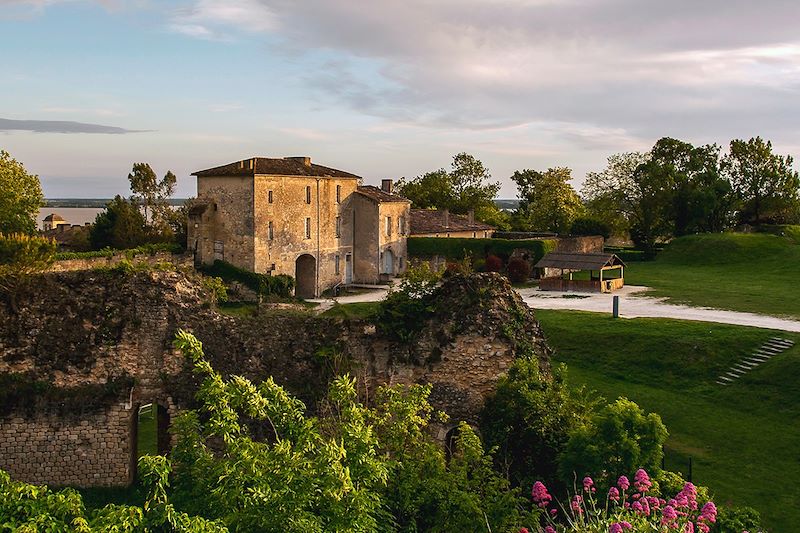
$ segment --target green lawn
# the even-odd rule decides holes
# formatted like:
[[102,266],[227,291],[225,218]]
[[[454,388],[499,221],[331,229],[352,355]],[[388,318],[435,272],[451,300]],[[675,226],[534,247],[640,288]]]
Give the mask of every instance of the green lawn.
[[795,318],[800,318],[800,245],[792,238],[760,233],[752,234],[725,233],[689,236],[676,239],[652,262],[631,262],[625,270],[626,283],[630,285],[644,285],[656,289],[648,295],[667,297],[674,302]]
[[537,314],[549,343],[556,351],[555,360],[568,363],[571,380],[596,390],[608,400],[624,396],[661,415],[670,432],[667,448],[667,468],[686,473],[688,457],[692,456],[694,482],[711,487],[718,502],[752,506],[760,511],[767,525],[776,531],[791,531],[800,521],[800,509],[796,504],[798,491],[793,480],[800,478],[800,425],[796,422],[800,414],[800,348],[796,346],[752,371],[733,385],[723,387],[713,383],[720,372],[772,336],[794,339],[800,345],[800,335],[746,327],[662,319],[613,319],[606,315],[580,312],[539,310]]

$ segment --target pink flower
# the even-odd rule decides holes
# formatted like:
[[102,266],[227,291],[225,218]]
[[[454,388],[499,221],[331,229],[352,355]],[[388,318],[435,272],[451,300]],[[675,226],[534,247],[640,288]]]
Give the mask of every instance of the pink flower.
[[627,477],[623,475],[624,476],[620,476],[617,482],[618,487],[623,491],[627,490],[630,486],[630,483]]
[[683,533],[694,533],[694,524],[691,522],[687,522],[685,526],[684,531]]
[[651,511],[647,498],[643,498],[641,501],[642,510],[643,514],[649,516]]
[[582,499],[580,495],[575,495],[572,500],[571,505],[572,510],[578,514],[582,514],[583,510],[581,505],[582,501]]
[[558,511],[558,510],[554,508],[550,510],[550,513],[551,517],[555,517],[557,515]]
[[662,510],[662,519],[661,523],[668,526],[671,529],[675,527],[675,523],[678,517],[677,511],[672,506],[668,505]]
[[625,530],[633,529],[633,525],[626,521],[622,521],[624,522],[620,522],[620,524]]
[[527,528],[523,527],[521,527],[518,533],[529,533],[529,530]]
[[632,504],[632,509],[637,513],[642,515],[643,509],[642,505],[640,501],[636,501]]
[[590,491],[590,490],[594,484],[592,478],[588,476],[585,476],[583,480],[583,487],[585,491]]
[[549,525],[544,528],[544,533],[557,533],[555,529],[551,525],[550,527]]
[[636,473],[634,479],[634,485],[638,491],[643,493],[650,489],[652,484],[649,477],[648,473],[643,469],[639,469]]
[[717,509],[713,502],[709,501],[703,507],[698,518],[698,522],[703,521],[707,521],[712,523],[716,522]]
[[697,526],[697,530],[701,532],[702,533],[709,533],[710,529],[710,527],[704,523],[698,521]]
[[618,489],[617,488],[612,486],[609,490],[608,497],[608,499],[613,501],[618,502],[620,498],[620,494]]
[[608,533],[623,533],[623,529],[621,525],[618,523],[614,523],[609,526]]
[[538,481],[533,484],[531,495],[533,502],[541,508],[545,508],[549,504],[552,499],[547,490],[544,484]]

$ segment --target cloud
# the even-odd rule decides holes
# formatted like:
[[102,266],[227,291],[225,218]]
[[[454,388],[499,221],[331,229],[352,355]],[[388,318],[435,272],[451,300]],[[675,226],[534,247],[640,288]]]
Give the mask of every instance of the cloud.
[[137,133],[145,130],[131,130],[118,127],[103,125],[70,121],[27,120],[17,120],[0,118],[0,131],[26,131],[40,133],[85,133],[108,134],[116,134]]
[[231,40],[237,35],[243,33],[265,32],[274,28],[274,16],[270,8],[257,0],[196,0],[189,5],[175,10],[167,27],[171,31],[176,32],[190,37],[213,40]]

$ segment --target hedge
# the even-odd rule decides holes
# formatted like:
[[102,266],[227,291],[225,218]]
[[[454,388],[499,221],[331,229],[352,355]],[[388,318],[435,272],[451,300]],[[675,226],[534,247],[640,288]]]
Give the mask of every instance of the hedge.
[[547,253],[553,250],[556,245],[556,241],[547,239],[543,240],[536,240],[488,239],[425,237],[409,237],[407,241],[408,253],[410,257],[427,258],[438,255],[455,260],[463,259],[469,253],[474,259],[483,258],[489,255],[496,255],[506,260],[515,249],[525,249],[531,253],[533,262],[537,261]]
[[294,277],[286,275],[272,275],[261,274],[242,269],[224,261],[218,260],[209,266],[203,266],[201,269],[205,274],[221,278],[226,282],[236,281],[246,286],[261,296],[275,295],[281,297],[291,297],[295,284]]
[[181,253],[182,249],[177,243],[155,243],[153,244],[146,244],[135,248],[120,250],[109,248],[105,248],[101,250],[82,252],[60,252],[55,255],[55,260],[85,259],[103,257],[112,257],[116,255],[125,255],[126,257],[131,258],[136,255],[141,255],[145,254],[150,255],[160,252]]

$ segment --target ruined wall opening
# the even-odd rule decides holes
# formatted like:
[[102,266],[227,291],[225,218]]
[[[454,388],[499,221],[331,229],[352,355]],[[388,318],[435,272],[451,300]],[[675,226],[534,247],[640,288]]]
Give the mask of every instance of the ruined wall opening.
[[296,284],[296,296],[304,298],[312,298],[316,296],[315,292],[316,284],[316,260],[312,255],[304,254],[297,258],[296,263],[296,270],[295,274]]
[[460,435],[460,430],[458,426],[455,426],[446,433],[444,441],[446,459],[448,463],[457,450],[457,445],[458,439]]
[[167,408],[157,403],[149,403],[138,406],[134,414],[131,432],[131,454],[132,472],[136,472],[136,466],[139,457],[147,455],[167,454],[170,449],[170,438],[169,434],[170,418]]

